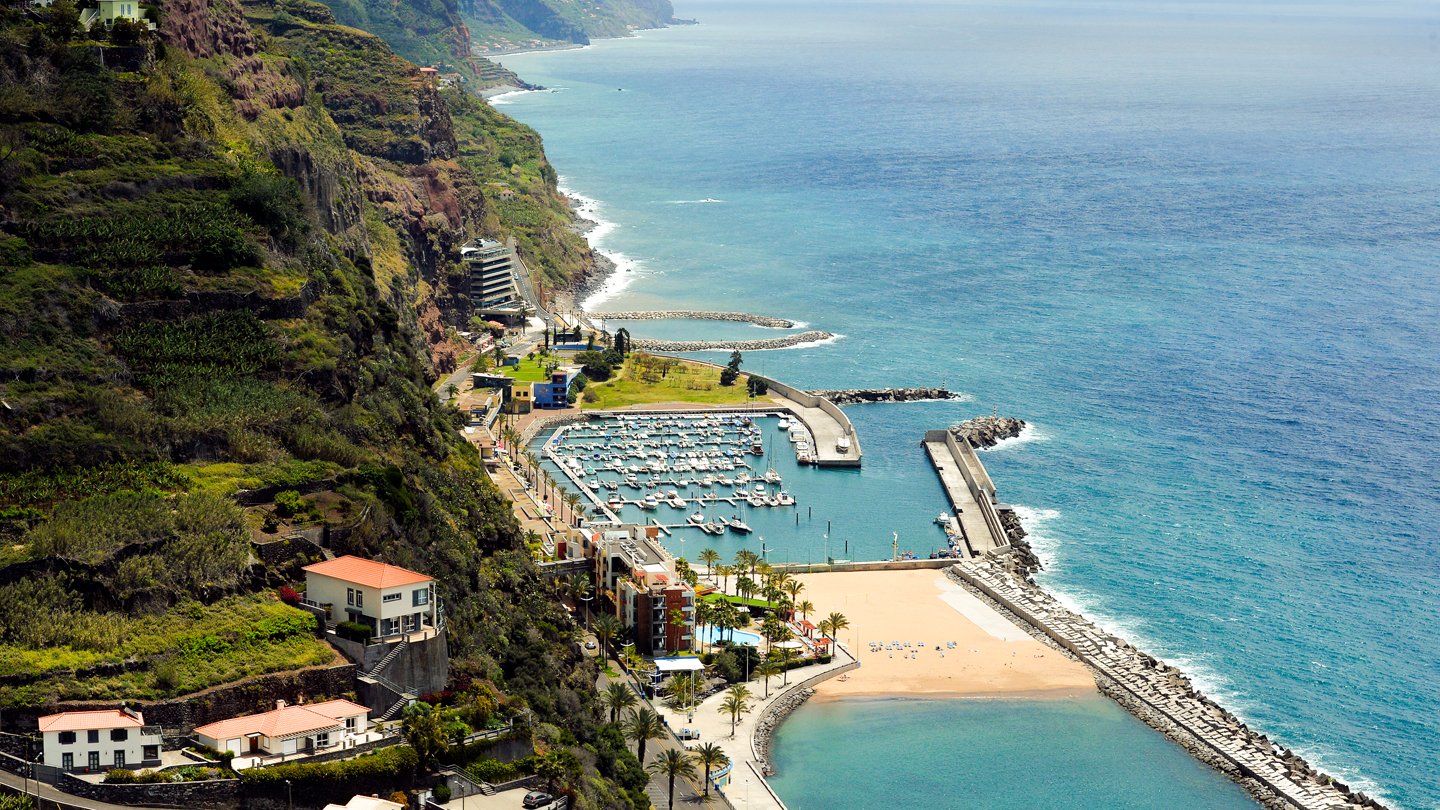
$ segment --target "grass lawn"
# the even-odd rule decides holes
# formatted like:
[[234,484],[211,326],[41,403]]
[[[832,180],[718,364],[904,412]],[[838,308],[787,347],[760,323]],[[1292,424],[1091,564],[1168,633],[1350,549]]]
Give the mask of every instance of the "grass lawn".
[[712,367],[681,360],[663,376],[654,371],[643,372],[635,366],[634,357],[629,357],[622,368],[608,380],[600,383],[592,382],[585,389],[582,407],[586,409],[610,409],[642,404],[681,402],[720,405],[736,405],[752,403],[747,391],[748,375],[742,374],[735,385],[722,388],[718,381],[720,371]]
[[522,357],[518,366],[514,367],[505,367],[498,369],[497,373],[502,373],[520,382],[545,382],[549,380],[549,376],[544,367],[546,363],[559,359],[563,366],[569,362],[565,360],[552,355],[544,358],[527,359]]
[[712,593],[701,598],[706,601],[727,601],[738,606],[750,607],[762,609],[772,609],[774,605],[765,601],[760,599],[748,598],[726,594]]

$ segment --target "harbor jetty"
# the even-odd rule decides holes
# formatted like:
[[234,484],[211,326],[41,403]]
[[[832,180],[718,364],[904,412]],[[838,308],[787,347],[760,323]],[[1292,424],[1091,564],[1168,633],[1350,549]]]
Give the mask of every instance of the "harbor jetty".
[[943,388],[925,387],[905,388],[860,389],[814,390],[809,393],[829,400],[837,405],[891,402],[905,402],[951,400],[962,400],[966,397]]
[[973,447],[981,449],[992,447],[1005,439],[1018,437],[1026,425],[1025,421],[1013,417],[983,416],[963,421],[949,427],[949,432],[959,441],[966,441]]
[[833,333],[817,330],[811,330],[781,337],[750,340],[671,340],[648,338],[636,338],[631,341],[635,348],[651,351],[674,352],[685,352],[715,350],[727,350],[752,351],[786,348],[803,344],[816,343],[837,337]]
[[748,323],[763,327],[788,329],[796,327],[796,322],[786,319],[740,312],[695,311],[686,310],[593,312],[586,314],[590,319],[616,320],[660,320],[675,319],[727,321]]
[[1265,807],[1275,810],[1343,810],[1347,808],[1384,808],[1382,804],[1310,766],[1304,759],[1255,730],[1197,690],[1180,670],[1154,658],[1064,607],[1045,590],[1016,576],[999,559],[986,558],[963,561],[949,569],[951,579],[1012,618],[1035,637],[1068,652],[1092,670],[1100,690],[1138,718],[1170,737],[1192,754],[1238,782]]

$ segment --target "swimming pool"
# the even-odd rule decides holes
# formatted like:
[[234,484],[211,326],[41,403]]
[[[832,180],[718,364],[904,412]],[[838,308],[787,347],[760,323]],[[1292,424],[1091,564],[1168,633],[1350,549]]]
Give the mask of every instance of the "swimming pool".
[[720,640],[731,641],[735,644],[758,647],[763,639],[757,634],[740,630],[723,630],[710,625],[706,625],[698,630],[698,640],[707,645],[712,644]]

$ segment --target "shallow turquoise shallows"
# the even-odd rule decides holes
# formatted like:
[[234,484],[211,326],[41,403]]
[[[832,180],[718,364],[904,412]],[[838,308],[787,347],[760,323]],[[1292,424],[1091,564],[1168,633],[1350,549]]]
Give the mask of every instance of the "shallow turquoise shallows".
[[[940,539],[932,518],[945,504],[918,443],[924,430],[995,409],[1032,422],[1028,438],[984,455],[1003,501],[1019,506],[1048,566],[1042,582],[1101,623],[1181,667],[1255,726],[1351,784],[1408,810],[1440,807],[1440,635],[1432,631],[1440,601],[1440,157],[1440,3],[1408,1],[1038,0],[910,3],[785,1],[680,3],[677,13],[703,22],[574,51],[505,58],[527,78],[556,90],[509,97],[501,108],[539,129],[566,186],[595,200],[609,227],[599,241],[629,268],[604,307],[741,309],[790,318],[844,336],[829,345],[745,354],[745,367],[814,388],[943,384],[973,396],[973,402],[850,407],[865,454],[862,471],[795,473],[793,485],[809,523],[767,533],[771,560],[888,556],[892,539],[923,556]],[[635,334],[768,335],[774,330],[714,324],[634,324]],[[851,740],[861,761],[880,762],[892,752],[865,736]],[[925,742],[954,748],[970,733],[937,724]],[[805,771],[841,780],[845,766],[815,757]],[[1016,733],[1032,725],[1023,706],[1010,706]],[[1153,746],[1122,760],[1143,771]]]
[[770,781],[791,810],[866,810],[889,807],[983,808],[987,810],[1064,810],[1178,808],[1189,810],[1247,810],[1256,806],[1240,788],[1217,774],[1197,767],[1187,754],[1103,698],[1045,701],[969,700],[855,700],[805,705],[788,719],[774,751],[778,775]]

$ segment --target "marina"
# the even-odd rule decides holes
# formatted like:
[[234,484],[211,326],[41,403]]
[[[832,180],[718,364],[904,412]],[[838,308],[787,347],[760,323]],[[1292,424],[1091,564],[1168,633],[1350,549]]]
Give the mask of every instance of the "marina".
[[[749,535],[754,531],[747,519],[753,511],[796,507],[800,501],[784,487],[784,476],[774,466],[772,453],[785,453],[794,446],[795,464],[813,464],[813,458],[799,446],[810,438],[806,427],[776,412],[741,414],[680,412],[676,413],[606,414],[558,428],[544,442],[541,453],[598,514],[611,521],[657,524],[667,536],[683,530],[697,530],[706,535]],[[793,445],[785,440],[793,434],[801,438]],[[774,426],[784,423],[786,431]]]

